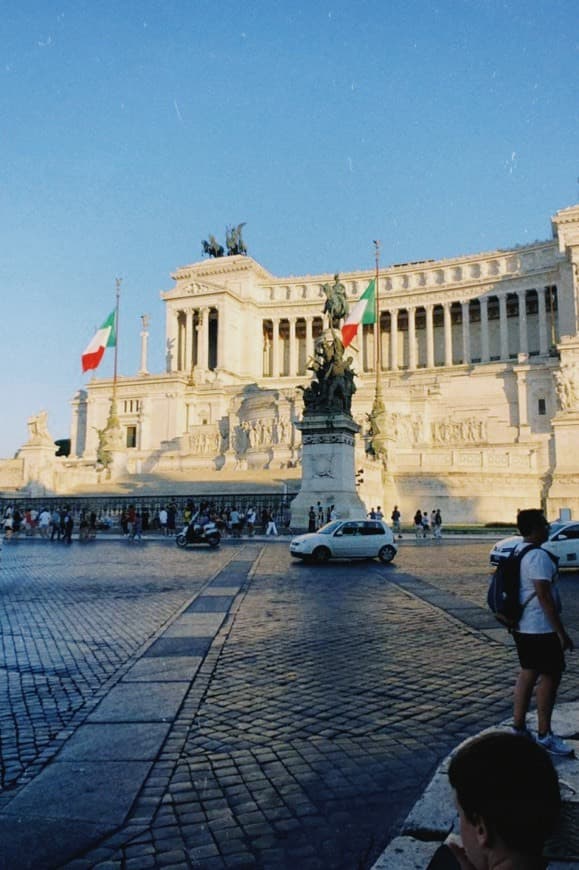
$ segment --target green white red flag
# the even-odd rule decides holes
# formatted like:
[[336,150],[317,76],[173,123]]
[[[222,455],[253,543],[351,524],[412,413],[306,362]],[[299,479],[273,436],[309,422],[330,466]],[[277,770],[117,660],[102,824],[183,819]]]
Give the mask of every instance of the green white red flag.
[[344,348],[348,346],[356,336],[360,325],[370,325],[374,324],[376,320],[375,313],[375,279],[372,279],[367,288],[360,298],[352,308],[342,327],[342,341]]
[[113,311],[98,330],[88,345],[81,357],[83,372],[97,368],[101,361],[104,355],[105,349],[116,345],[116,334],[115,311]]

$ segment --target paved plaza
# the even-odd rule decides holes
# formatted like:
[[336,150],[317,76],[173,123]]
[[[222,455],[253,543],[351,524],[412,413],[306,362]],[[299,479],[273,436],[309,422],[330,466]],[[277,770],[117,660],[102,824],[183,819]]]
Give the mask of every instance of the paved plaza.
[[[286,541],[227,541],[217,550],[178,550],[172,541],[159,539],[140,545],[105,539],[71,546],[21,540],[4,546],[0,570],[2,660],[0,664],[0,868],[212,868],[235,867],[362,870],[371,866],[394,835],[441,760],[459,741],[507,717],[517,661],[484,604],[490,541],[403,542],[394,565],[368,561],[317,566],[291,561]],[[562,594],[570,632],[579,640],[579,573],[563,575]],[[579,699],[579,653],[571,656],[560,699]]]

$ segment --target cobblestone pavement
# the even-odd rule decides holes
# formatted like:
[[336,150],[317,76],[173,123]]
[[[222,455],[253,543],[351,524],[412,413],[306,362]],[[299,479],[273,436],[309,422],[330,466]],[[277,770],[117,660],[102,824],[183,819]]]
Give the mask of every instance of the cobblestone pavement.
[[[0,669],[2,784],[5,798],[39,771],[152,643],[168,643],[162,634],[178,614],[186,613],[210,597],[229,611],[203,659],[166,740],[124,825],[82,858],[68,863],[70,868],[239,867],[355,870],[372,866],[441,760],[460,740],[507,716],[516,665],[512,650],[483,633],[495,624],[484,608],[489,543],[403,544],[394,565],[384,566],[372,561],[315,566],[292,562],[284,543],[225,545],[216,552],[182,552],[162,541],[137,550],[119,542],[64,549],[36,544],[5,547],[0,582],[3,665]],[[561,583],[568,621],[579,638],[579,574],[567,573]],[[560,696],[579,698],[579,669],[572,657]]]

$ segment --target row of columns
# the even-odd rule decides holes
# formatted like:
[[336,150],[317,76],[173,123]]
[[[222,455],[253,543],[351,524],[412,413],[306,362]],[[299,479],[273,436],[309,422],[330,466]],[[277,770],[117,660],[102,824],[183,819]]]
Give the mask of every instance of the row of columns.
[[[398,369],[398,315],[401,310],[406,310],[408,315],[409,370],[415,370],[417,366],[417,350],[415,316],[417,308],[386,310],[390,317],[390,348],[389,369],[394,370]],[[529,353],[526,302],[526,291],[517,291],[518,301],[518,341],[519,353],[525,354]],[[477,300],[480,304],[481,348],[481,362],[490,362],[490,351],[488,305],[488,297],[482,297]],[[500,359],[509,359],[507,304],[507,294],[497,296],[499,303]],[[443,311],[444,349],[444,366],[453,366],[451,302],[441,303]],[[461,301],[462,315],[462,363],[471,364],[470,301]],[[426,368],[433,368],[435,364],[434,355],[434,304],[420,306],[426,313]],[[546,315],[545,291],[538,291],[539,354],[545,355],[549,350]]]
[[[190,308],[176,312],[176,333],[174,337],[176,345],[176,350],[173,369],[185,371],[190,371],[194,364],[198,369],[207,370],[209,366],[209,320],[211,307],[206,306],[199,308]],[[221,358],[220,354],[221,348],[218,348],[218,359]],[[218,330],[218,338],[220,338],[222,330]],[[196,360],[193,356],[196,347]],[[196,332],[196,341],[194,344],[194,336]]]
[[[453,366],[452,305],[452,300],[441,303],[422,305],[415,308],[388,308],[381,310],[390,316],[390,332],[389,359],[383,361],[383,367],[395,370],[399,369],[398,318],[400,313],[406,310],[408,317],[408,370],[414,370],[418,367],[416,331],[416,314],[419,308],[425,311],[426,321],[426,368],[433,368],[435,364],[434,329],[434,309],[441,306],[443,310],[444,353],[444,366]],[[297,320],[305,321],[305,346],[306,360],[313,356],[314,340],[313,322],[318,319],[311,314],[300,317],[267,318],[272,325],[272,378],[281,376],[280,357],[280,326],[282,319],[289,324],[289,376],[298,375],[298,344],[296,338]],[[526,301],[527,290],[516,291],[518,298],[518,353],[525,354],[529,353]],[[496,294],[499,304],[499,331],[500,359],[509,359],[509,340],[507,310],[507,294]],[[488,308],[489,296],[478,298],[480,306],[481,362],[490,362],[490,341]],[[537,291],[538,307],[539,353],[544,356],[549,350],[545,293],[544,289]],[[470,300],[460,302],[462,309],[462,362],[468,364],[472,362],[470,323]]]
[[319,316],[306,315],[302,317],[278,318],[268,318],[272,325],[272,377],[279,377],[281,373],[280,368],[280,325],[282,320],[286,320],[289,325],[289,375],[294,376],[298,374],[298,345],[296,333],[297,320],[305,321],[305,355],[307,360],[314,355],[314,320],[320,320]]

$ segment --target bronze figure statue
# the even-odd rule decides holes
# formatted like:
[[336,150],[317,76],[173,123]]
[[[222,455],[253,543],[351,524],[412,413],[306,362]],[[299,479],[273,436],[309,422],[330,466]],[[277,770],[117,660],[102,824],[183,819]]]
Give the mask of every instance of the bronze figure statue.
[[217,240],[213,234],[209,234],[208,240],[202,240],[202,253],[214,258],[223,257],[224,255],[224,248]]
[[314,356],[309,360],[307,368],[314,373],[315,378],[308,387],[299,387],[303,390],[304,408],[304,416],[315,414],[351,414],[352,397],[356,389],[354,381],[355,373],[352,368],[353,357],[344,358],[344,347],[339,334],[331,327],[317,339],[314,349]]
[[334,284],[325,283],[322,288],[326,296],[326,301],[323,309],[323,313],[328,315],[331,327],[337,328],[340,320],[346,318],[349,310],[346,295],[345,286],[339,281],[339,274],[334,274]]
[[226,240],[227,254],[228,256],[239,255],[247,255],[247,249],[242,238],[242,229],[245,225],[245,221],[235,227],[230,225],[226,229]]

